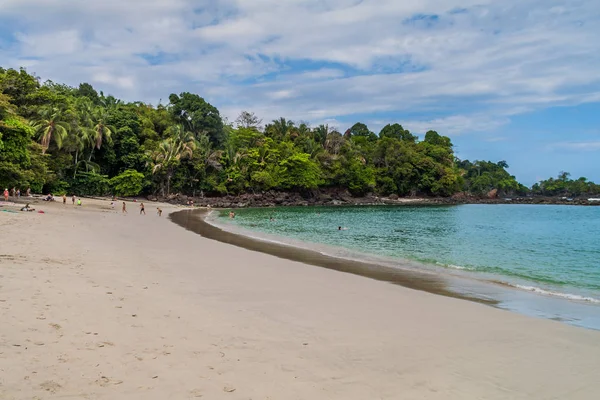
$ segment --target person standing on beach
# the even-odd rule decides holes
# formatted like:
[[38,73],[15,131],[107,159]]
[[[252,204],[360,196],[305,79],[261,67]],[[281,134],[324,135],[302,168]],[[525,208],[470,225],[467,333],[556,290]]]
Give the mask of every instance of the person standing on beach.
[[62,198],[63,200],[63,205],[66,205],[67,198],[66,194],[63,194]]
[[143,202],[141,202],[140,205],[140,215],[146,215],[145,212],[145,207]]
[[72,205],[75,205],[75,201],[76,199],[74,193],[72,196]]
[[3,193],[5,202],[7,202],[9,197],[9,192],[7,188],[6,187]]
[[31,190],[28,186],[28,188],[26,192],[26,196],[29,197],[31,196]]
[[17,199],[19,199],[21,197],[21,193],[20,189],[17,189],[16,194]]
[[126,204],[124,201],[122,204],[122,212],[123,214],[127,214],[126,205]]
[[160,217],[162,214],[162,209],[161,209],[157,207],[157,215]]

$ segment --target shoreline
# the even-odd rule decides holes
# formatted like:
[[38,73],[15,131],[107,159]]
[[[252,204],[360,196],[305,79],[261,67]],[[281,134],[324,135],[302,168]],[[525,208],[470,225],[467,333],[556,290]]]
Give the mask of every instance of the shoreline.
[[174,223],[203,237],[249,250],[267,254],[288,260],[355,275],[398,285],[408,288],[445,296],[487,304],[494,305],[497,301],[470,296],[448,289],[448,282],[437,274],[430,274],[422,272],[407,270],[356,260],[342,258],[323,254],[317,251],[280,243],[268,242],[228,231],[207,222],[204,218],[210,212],[206,210],[183,210],[170,213],[169,217]]
[[434,294],[482,303],[496,308],[534,317],[553,320],[593,330],[600,330],[600,307],[597,300],[577,294],[550,291],[545,289],[509,281],[502,276],[434,266],[406,260],[380,258],[360,253],[348,257],[331,254],[337,249],[325,247],[326,253],[314,248],[318,243],[295,241],[285,236],[266,235],[250,230],[237,230],[224,224],[208,221],[209,214],[220,210],[190,209],[171,213],[169,218],[175,223],[204,237],[224,243],[294,261],[395,284],[401,286]]

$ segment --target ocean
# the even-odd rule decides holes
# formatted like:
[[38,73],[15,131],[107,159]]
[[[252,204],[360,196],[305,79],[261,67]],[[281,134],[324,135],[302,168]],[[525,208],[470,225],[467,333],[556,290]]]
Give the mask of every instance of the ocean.
[[555,319],[590,328],[600,329],[600,207],[537,205],[469,205],[447,206],[404,206],[314,207],[291,207],[244,209],[235,210],[236,219],[228,219],[228,210],[217,213],[214,219],[220,226],[265,240],[276,241],[314,249],[333,256],[376,261],[450,276],[464,278],[465,286],[454,288],[498,300],[500,306],[532,315]]

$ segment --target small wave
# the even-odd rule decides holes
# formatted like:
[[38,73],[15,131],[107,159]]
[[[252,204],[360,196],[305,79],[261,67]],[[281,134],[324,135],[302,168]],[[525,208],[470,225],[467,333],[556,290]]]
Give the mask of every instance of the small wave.
[[438,262],[435,264],[446,268],[460,270],[467,270],[472,271],[475,269],[471,268],[457,265],[450,264],[446,264]]
[[525,285],[506,283],[508,282],[494,281],[496,283],[507,286],[536,293],[538,294],[566,299],[576,301],[587,302],[595,304],[600,304],[600,299],[598,299],[591,297],[574,294],[558,292],[543,289],[538,287]]

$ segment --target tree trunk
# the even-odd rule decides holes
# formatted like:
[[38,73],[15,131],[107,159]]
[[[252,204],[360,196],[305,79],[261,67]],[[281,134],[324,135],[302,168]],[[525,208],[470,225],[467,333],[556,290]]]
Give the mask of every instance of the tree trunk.
[[76,176],[78,163],[78,149],[76,152],[75,158],[74,173],[73,178],[77,177]]

